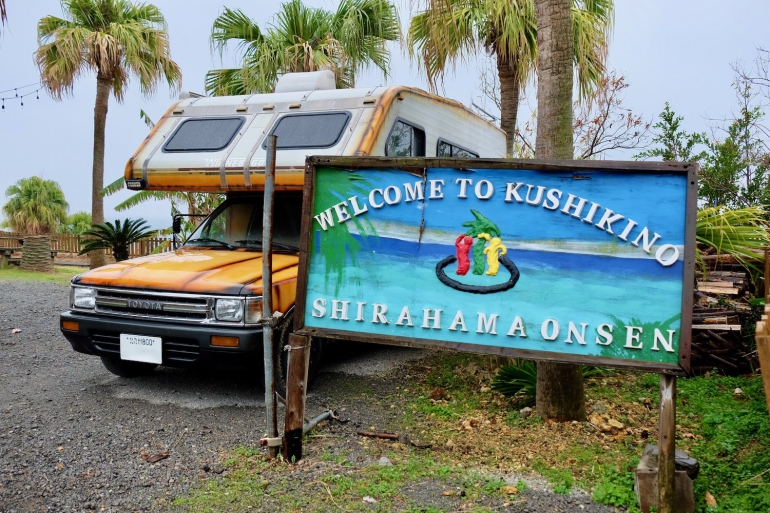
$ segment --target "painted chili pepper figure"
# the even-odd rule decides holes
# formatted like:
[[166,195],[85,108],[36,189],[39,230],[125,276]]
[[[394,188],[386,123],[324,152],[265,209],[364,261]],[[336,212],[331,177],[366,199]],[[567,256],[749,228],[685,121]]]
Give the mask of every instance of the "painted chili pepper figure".
[[507,254],[507,248],[502,243],[500,238],[496,237],[491,237],[487,234],[480,234],[479,237],[489,241],[489,246],[485,247],[483,251],[486,255],[488,268],[485,274],[489,276],[496,276],[499,271],[499,256]]
[[469,253],[473,242],[473,237],[462,234],[457,237],[455,244],[456,247],[457,263],[458,261],[456,273],[458,275],[466,275],[470,267]]

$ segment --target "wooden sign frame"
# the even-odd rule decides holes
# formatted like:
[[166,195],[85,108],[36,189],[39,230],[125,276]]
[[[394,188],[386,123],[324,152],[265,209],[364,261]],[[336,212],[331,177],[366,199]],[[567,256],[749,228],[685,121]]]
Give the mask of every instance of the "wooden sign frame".
[[[593,161],[563,161],[496,159],[400,158],[377,157],[308,157],[306,164],[298,281],[294,327],[298,335],[421,348],[429,348],[523,358],[527,359],[633,369],[641,371],[668,374],[681,374],[689,371],[695,259],[695,227],[697,208],[697,164],[657,162]],[[607,172],[637,174],[669,174],[686,176],[684,244],[682,254],[683,270],[678,364],[555,352],[408,337],[383,336],[378,334],[305,326],[311,245],[314,234],[313,221],[316,175],[318,168],[336,168],[346,171],[362,171],[368,169],[389,169],[407,171],[413,175],[424,176],[428,169],[442,168],[561,172],[571,174],[574,179],[581,179],[580,173]]]

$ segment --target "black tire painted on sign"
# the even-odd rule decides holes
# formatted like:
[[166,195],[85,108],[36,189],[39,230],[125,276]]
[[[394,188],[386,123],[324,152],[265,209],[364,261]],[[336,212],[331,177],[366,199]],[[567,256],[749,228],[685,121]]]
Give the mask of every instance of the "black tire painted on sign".
[[111,373],[124,378],[132,378],[146,375],[152,372],[158,365],[150,363],[138,362],[122,360],[118,357],[102,356],[101,359],[104,366]]

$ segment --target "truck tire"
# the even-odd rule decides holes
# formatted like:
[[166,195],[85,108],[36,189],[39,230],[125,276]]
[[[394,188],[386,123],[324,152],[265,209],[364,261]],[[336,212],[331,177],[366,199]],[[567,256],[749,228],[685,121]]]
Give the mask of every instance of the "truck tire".
[[[288,375],[288,359],[289,351],[284,349],[289,343],[289,336],[293,331],[293,323],[294,307],[292,307],[283,317],[278,329],[274,335],[275,350],[280,354],[278,369],[275,370],[276,391],[285,398],[286,390],[286,383]],[[313,338],[311,343],[308,373],[308,389],[315,380],[320,370],[323,356],[324,339],[317,338]]]
[[104,366],[111,373],[124,378],[133,378],[151,373],[157,366],[157,364],[121,360],[120,358],[107,356],[102,356],[101,359]]

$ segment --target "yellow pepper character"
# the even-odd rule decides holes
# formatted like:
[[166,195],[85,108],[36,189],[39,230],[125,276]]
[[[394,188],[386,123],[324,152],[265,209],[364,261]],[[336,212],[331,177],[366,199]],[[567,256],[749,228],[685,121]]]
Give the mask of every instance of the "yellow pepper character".
[[499,256],[507,254],[507,248],[502,243],[500,237],[494,237],[490,238],[489,234],[483,233],[479,234],[479,238],[483,238],[489,241],[489,245],[482,250],[487,257],[487,261],[488,269],[485,274],[489,276],[497,276],[499,269]]

